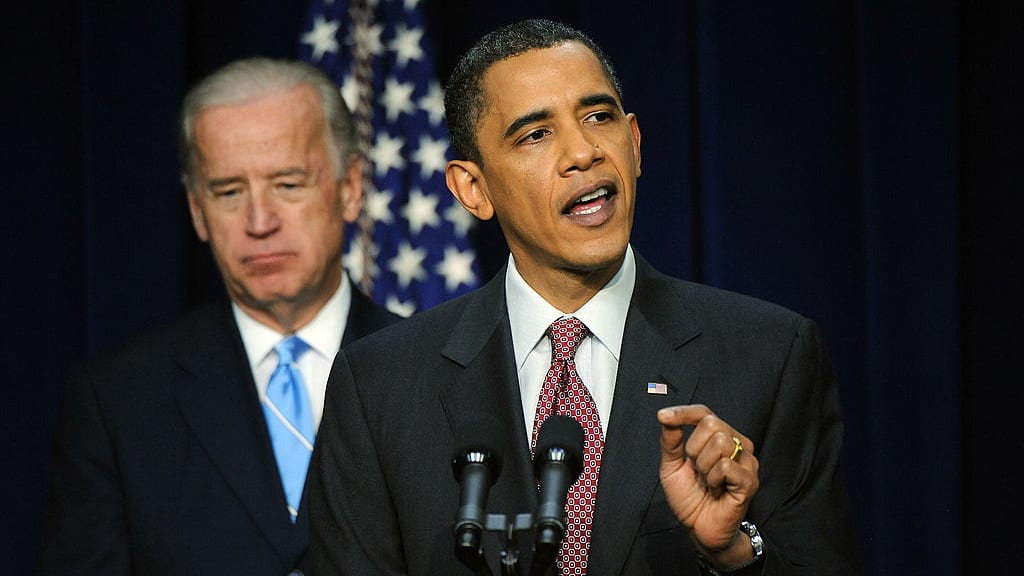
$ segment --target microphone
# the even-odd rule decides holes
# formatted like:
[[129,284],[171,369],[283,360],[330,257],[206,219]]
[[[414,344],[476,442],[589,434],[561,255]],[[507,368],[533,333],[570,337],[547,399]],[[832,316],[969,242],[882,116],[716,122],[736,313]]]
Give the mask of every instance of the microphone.
[[502,467],[501,459],[495,448],[499,444],[498,425],[494,418],[477,417],[456,425],[457,448],[452,458],[452,468],[455,478],[460,484],[460,502],[453,531],[456,558],[479,574],[490,574],[481,549],[482,533],[486,524],[486,504],[489,490],[500,474]]
[[543,423],[539,432],[535,454],[535,471],[540,485],[539,502],[535,519],[536,539],[531,574],[542,574],[554,561],[566,529],[565,508],[568,489],[578,478],[583,466],[584,431],[579,423],[569,416],[552,415]]

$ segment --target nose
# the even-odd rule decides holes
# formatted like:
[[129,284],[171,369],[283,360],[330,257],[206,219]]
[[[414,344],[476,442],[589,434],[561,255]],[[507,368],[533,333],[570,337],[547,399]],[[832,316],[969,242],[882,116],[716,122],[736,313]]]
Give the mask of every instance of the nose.
[[251,236],[259,238],[270,236],[280,228],[281,222],[275,201],[270,194],[260,191],[253,191],[249,196],[246,208],[246,232]]
[[567,173],[579,170],[587,170],[604,158],[605,153],[593,135],[579,127],[566,135],[563,172]]

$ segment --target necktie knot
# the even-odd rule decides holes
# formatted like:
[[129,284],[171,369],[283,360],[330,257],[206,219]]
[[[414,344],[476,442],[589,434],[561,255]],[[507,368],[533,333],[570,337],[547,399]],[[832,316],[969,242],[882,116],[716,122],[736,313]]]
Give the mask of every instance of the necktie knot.
[[552,344],[552,361],[565,361],[574,359],[579,344],[591,331],[578,319],[574,317],[563,317],[552,323],[547,331]]
[[275,346],[275,350],[278,356],[278,365],[289,365],[296,361],[310,348],[309,344],[297,336],[292,336],[283,340]]

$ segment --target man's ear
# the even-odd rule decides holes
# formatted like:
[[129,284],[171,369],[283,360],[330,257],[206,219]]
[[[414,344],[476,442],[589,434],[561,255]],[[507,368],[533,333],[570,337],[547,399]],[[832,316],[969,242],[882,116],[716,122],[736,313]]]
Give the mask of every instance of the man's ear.
[[348,164],[337,181],[338,188],[342,205],[342,215],[345,222],[355,222],[361,212],[364,200],[364,192],[362,178],[363,163],[361,157],[357,155],[351,155],[348,160]]
[[641,176],[641,150],[640,145],[641,139],[641,135],[637,119],[635,114],[631,113],[627,115],[631,129],[633,150],[634,154],[636,175]]
[[445,172],[447,187],[464,208],[480,220],[488,220],[494,216],[494,208],[489,197],[485,179],[479,167],[475,162],[464,160],[453,160],[448,163]]
[[206,220],[196,192],[189,187],[186,193],[188,201],[192,225],[199,239],[204,242],[209,242],[209,233],[206,224]]

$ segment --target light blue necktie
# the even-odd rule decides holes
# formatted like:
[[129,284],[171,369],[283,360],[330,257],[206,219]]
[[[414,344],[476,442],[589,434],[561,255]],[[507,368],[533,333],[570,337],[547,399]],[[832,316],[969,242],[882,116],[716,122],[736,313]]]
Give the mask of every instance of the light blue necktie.
[[294,364],[310,346],[301,339],[293,336],[284,340],[275,347],[278,357],[278,364],[270,378],[263,407],[274,452],[287,501],[288,509],[292,523],[296,520],[315,438],[315,431],[311,405],[301,374]]

